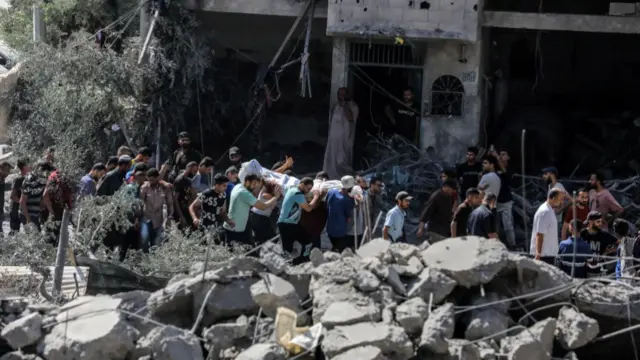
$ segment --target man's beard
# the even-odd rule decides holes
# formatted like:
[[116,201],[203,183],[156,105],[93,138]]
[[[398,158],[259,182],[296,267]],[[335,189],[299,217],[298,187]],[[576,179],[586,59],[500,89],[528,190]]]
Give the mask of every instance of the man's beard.
[[187,149],[191,147],[191,144],[189,143],[183,143],[180,145],[182,149]]
[[588,205],[588,201],[578,201],[578,203],[580,206],[584,206],[583,207]]

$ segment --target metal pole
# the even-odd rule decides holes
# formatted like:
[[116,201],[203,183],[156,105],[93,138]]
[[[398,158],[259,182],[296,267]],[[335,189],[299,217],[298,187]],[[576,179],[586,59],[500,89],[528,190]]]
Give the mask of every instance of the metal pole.
[[309,69],[308,62],[309,54],[308,50],[309,46],[313,18],[315,7],[315,0],[310,0],[311,8],[308,14],[307,26],[306,31],[304,49],[303,51],[299,78],[301,85],[301,96],[305,97],[307,93],[307,78],[309,75]]
[[305,15],[309,9],[313,1],[306,2],[306,4],[302,12],[296,19],[294,23],[285,37],[284,41],[281,44],[276,54],[273,58],[269,65],[269,69],[273,68],[278,59],[289,41],[294,32],[297,28],[302,19]]
[[33,37],[33,42],[44,42],[46,34],[45,30],[45,26],[42,9],[37,5],[34,4],[32,7]]
[[572,206],[573,216],[572,225],[573,229],[572,233],[573,239],[573,257],[571,271],[571,277],[574,278],[575,274],[575,270],[577,250],[577,243],[578,239],[576,226],[577,218],[577,211],[576,202],[577,192],[573,190],[573,202]]
[[159,10],[158,8],[155,12],[144,42],[137,64],[140,65],[142,62],[149,44],[157,19],[159,15]]
[[525,148],[526,130],[523,128],[521,136],[521,155],[522,187],[522,196],[523,202],[522,204],[524,216],[524,222],[523,220],[524,225],[525,243],[530,250],[531,238],[528,232],[528,226],[527,224],[528,220],[528,216],[526,202],[526,192],[525,163],[526,155]]
[[60,233],[55,266],[54,271],[53,286],[52,291],[52,295],[55,299],[61,294],[62,282],[67,253],[67,249],[69,241],[69,236],[68,229],[71,213],[69,209],[65,209],[63,213],[61,224]]

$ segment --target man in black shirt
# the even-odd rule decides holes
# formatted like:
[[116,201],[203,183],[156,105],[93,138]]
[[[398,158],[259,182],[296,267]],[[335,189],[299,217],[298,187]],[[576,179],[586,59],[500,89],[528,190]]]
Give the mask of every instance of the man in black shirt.
[[494,211],[497,200],[497,196],[490,192],[486,192],[482,203],[483,204],[474,210],[469,217],[467,231],[469,235],[478,236],[491,239],[497,239],[496,219],[495,216]]
[[132,159],[129,155],[123,155],[118,159],[118,163],[116,168],[111,171],[107,173],[98,185],[96,195],[99,196],[112,196],[121,188],[124,183],[125,178],[126,174],[131,167]]
[[202,154],[196,150],[192,148],[190,138],[187,132],[181,132],[178,136],[178,142],[180,149],[176,150],[163,166],[160,172],[160,178],[164,179],[168,172],[169,177],[168,179],[171,184],[179,174],[181,170],[185,169],[188,163],[193,162],[199,163],[202,158]]
[[456,168],[456,172],[459,177],[459,181],[461,189],[461,194],[466,194],[467,189],[478,186],[479,180],[480,175],[482,171],[482,164],[477,162],[476,160],[479,150],[475,147],[469,147],[467,151],[466,158],[466,163],[458,164]]
[[198,170],[198,163],[194,162],[190,162],[182,173],[178,175],[173,184],[174,201],[175,207],[174,216],[174,220],[177,221],[181,229],[185,229],[192,226],[193,222],[189,213],[189,207],[195,199],[196,192],[192,187],[192,181]]
[[498,154],[496,154],[499,161],[498,175],[501,181],[500,189],[497,200],[497,213],[505,234],[506,245],[511,248],[515,248],[515,235],[513,221],[513,200],[510,183],[513,175],[508,170],[508,164],[510,157],[507,150],[501,149]]
[[417,127],[420,117],[420,105],[414,101],[414,93],[412,87],[406,87],[403,91],[403,104],[394,103],[385,108],[385,114],[391,125],[389,131],[402,136],[411,142],[414,143],[416,139]]
[[425,224],[428,224],[429,242],[432,244],[447,238],[450,236],[450,228],[453,212],[453,204],[452,195],[457,187],[456,181],[452,179],[447,179],[444,183],[443,187],[433,193],[427,203],[426,207],[421,216],[416,236],[421,237],[424,232]]
[[452,237],[458,237],[467,235],[468,220],[472,211],[480,205],[482,201],[479,190],[475,188],[471,188],[467,190],[465,199],[458,207],[454,213],[450,228]]
[[20,206],[20,199],[22,192],[22,187],[24,180],[26,176],[31,170],[26,160],[18,160],[17,165],[20,172],[19,176],[14,179],[11,191],[11,199],[10,222],[10,235],[20,231],[21,222],[19,214]]
[[581,231],[580,235],[582,239],[591,245],[592,256],[587,262],[587,277],[597,277],[607,273],[616,268],[614,263],[609,266],[601,264],[606,261],[600,257],[604,255],[611,256],[615,256],[617,247],[616,248],[617,238],[606,231],[602,230],[603,216],[600,212],[594,211],[590,211],[585,222],[588,227]]
[[225,221],[229,221],[225,206],[225,201],[226,197],[225,190],[229,181],[227,177],[221,174],[216,174],[214,178],[214,184],[212,188],[200,193],[196,199],[189,207],[189,212],[193,220],[193,225],[197,228],[203,231],[209,231],[213,233],[216,243],[223,243],[224,230],[222,226]]

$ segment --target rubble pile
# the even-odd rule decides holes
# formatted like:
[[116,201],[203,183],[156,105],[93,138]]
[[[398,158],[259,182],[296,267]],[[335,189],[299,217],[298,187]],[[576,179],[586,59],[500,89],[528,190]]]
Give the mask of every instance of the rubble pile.
[[[347,250],[343,254],[314,252],[310,263],[290,266],[276,244],[269,244],[261,249],[260,257],[236,257],[223,264],[195,264],[189,274],[180,274],[171,279],[166,287],[155,292],[135,291],[108,296],[82,296],[63,305],[35,304],[19,298],[2,299],[2,360],[37,359],[51,360],[74,359],[136,359],[155,360],[202,359],[275,360],[281,359],[382,360],[432,359],[445,360],[478,360],[503,359],[517,360],[572,359],[601,359],[615,345],[616,354],[633,354],[629,333],[608,337],[609,332],[623,329],[640,319],[638,290],[627,284],[602,280],[573,280],[561,271],[544,263],[509,253],[501,242],[474,237],[463,237],[440,242],[426,248],[375,239],[354,252]],[[314,324],[321,324],[323,329],[317,349],[283,346],[287,339],[277,339],[280,314],[284,307],[297,313],[297,325],[301,331]]]

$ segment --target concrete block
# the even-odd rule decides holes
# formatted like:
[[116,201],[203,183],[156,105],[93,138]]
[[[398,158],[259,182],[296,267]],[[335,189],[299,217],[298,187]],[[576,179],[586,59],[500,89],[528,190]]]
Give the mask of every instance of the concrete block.
[[408,23],[429,21],[429,10],[417,9],[409,9],[403,12],[402,21],[405,22],[405,26],[415,26],[412,24],[406,24]]
[[469,0],[435,0],[440,2],[440,6],[439,10],[446,11],[464,11]]
[[409,0],[388,0],[388,6],[389,8],[404,9],[409,9]]

